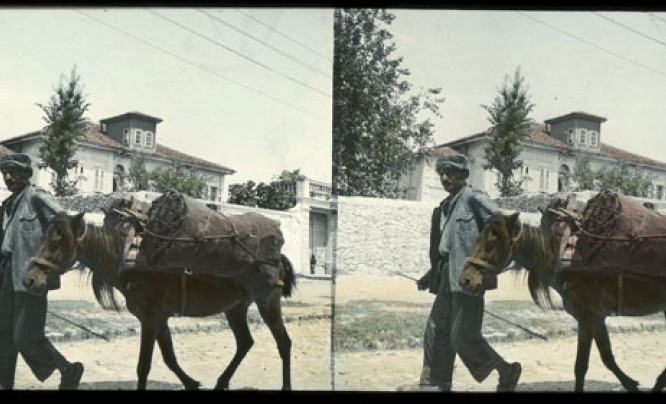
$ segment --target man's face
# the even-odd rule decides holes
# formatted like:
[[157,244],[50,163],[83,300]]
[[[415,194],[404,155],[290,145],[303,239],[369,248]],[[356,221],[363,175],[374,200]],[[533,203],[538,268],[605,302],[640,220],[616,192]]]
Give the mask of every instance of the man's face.
[[19,170],[7,170],[2,172],[5,184],[9,190],[13,193],[19,192],[29,183],[29,179],[28,174],[24,172]]
[[466,177],[460,173],[454,170],[446,169],[441,174],[440,178],[442,185],[447,192],[451,194],[455,194],[465,185],[466,181]]

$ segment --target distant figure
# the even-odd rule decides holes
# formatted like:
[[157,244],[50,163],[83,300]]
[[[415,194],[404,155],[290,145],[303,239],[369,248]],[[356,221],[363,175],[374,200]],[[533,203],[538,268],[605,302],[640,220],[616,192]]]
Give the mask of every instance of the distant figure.
[[643,202],[643,206],[650,210],[655,211],[656,209],[654,203],[650,202]]
[[310,264],[311,274],[315,274],[315,269],[317,261],[315,256],[314,253],[311,255]]
[[[37,296],[27,292],[22,282],[27,268],[28,261],[38,253],[43,235],[50,220],[55,214],[63,209],[51,195],[29,183],[33,173],[30,156],[17,153],[3,156],[0,165],[4,181],[11,194],[2,204],[0,215],[2,222],[2,237],[0,259],[1,284],[0,289],[0,388],[7,390],[14,388],[17,359],[19,353],[38,380],[44,382],[57,368],[61,375],[60,390],[78,389],[84,368],[80,362],[69,363],[53,345],[45,335],[45,324],[47,312],[47,292]],[[54,290],[60,288],[60,277],[55,275],[48,278],[47,290]]]

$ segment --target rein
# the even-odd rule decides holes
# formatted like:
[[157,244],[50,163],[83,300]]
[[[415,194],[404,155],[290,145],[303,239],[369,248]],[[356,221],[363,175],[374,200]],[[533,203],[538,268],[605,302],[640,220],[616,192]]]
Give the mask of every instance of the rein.
[[113,209],[118,213],[126,217],[134,217],[140,226],[140,230],[136,235],[146,236],[161,240],[183,242],[198,242],[224,239],[228,239],[238,245],[253,258],[256,262],[271,265],[279,265],[279,260],[266,260],[258,257],[257,253],[253,251],[247,246],[239,240],[239,235],[235,225],[226,215],[221,215],[228,221],[231,226],[231,234],[191,237],[175,237],[159,235],[149,230],[145,223],[145,219],[131,210],[125,208],[124,210]]
[[579,219],[569,212],[564,209],[560,209],[548,208],[549,211],[556,214],[561,217],[567,217],[576,228],[572,235],[582,235],[600,240],[619,241],[640,241],[641,239],[666,238],[666,233],[654,234],[638,235],[622,237],[623,236],[605,236],[592,233],[583,229],[582,224]]

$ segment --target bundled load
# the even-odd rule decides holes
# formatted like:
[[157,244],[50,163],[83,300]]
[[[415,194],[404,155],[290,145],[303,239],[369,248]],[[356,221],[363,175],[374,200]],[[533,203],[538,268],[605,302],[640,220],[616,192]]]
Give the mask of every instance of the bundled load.
[[570,264],[571,268],[579,268],[611,270],[638,275],[659,276],[666,276],[666,217],[646,207],[634,199],[608,191],[602,191],[587,202],[582,214],[578,214],[577,226],[571,231],[575,238],[568,243],[573,246]]
[[114,203],[105,218],[105,225],[123,232],[126,238],[124,250],[125,269],[136,270],[153,270],[166,272],[210,275],[235,278],[244,281],[252,293],[263,293],[279,283],[279,266],[281,259],[281,251],[284,241],[279,222],[256,213],[229,216],[221,214],[192,198],[174,191],[168,191],[152,202],[148,210],[146,204],[130,200],[121,200]]

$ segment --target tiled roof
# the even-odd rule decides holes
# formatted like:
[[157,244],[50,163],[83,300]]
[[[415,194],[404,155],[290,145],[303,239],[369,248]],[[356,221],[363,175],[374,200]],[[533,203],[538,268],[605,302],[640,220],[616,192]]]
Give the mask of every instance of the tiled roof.
[[107,118],[101,120],[102,123],[115,121],[123,119],[134,116],[149,120],[158,123],[162,122],[162,119],[140,112],[136,111],[132,111],[115,116]]
[[544,121],[547,123],[554,123],[565,120],[578,117],[581,118],[590,119],[602,122],[605,122],[607,119],[604,117],[582,111],[575,111],[570,113],[560,116],[546,120]]
[[[186,154],[169,148],[158,143],[156,146],[156,151],[154,155],[163,158],[177,161],[183,163],[196,165],[226,172],[231,174],[236,172],[233,169]],[[85,133],[77,139],[78,142],[107,147],[122,151],[129,151],[130,149],[100,132],[100,125],[91,125]],[[5,140],[2,142],[10,142],[15,143],[20,140],[34,136],[39,136],[43,135],[43,131],[37,131]],[[0,149],[0,154],[2,154],[2,149]]]
[[[602,142],[599,152],[575,149],[561,142],[547,133],[545,124],[539,123],[535,123],[532,127],[533,129],[531,135],[523,142],[554,147],[560,149],[569,151],[580,154],[594,155],[608,158],[617,159],[621,161],[638,163],[666,168],[666,163],[638,155],[609,145]],[[492,128],[483,132],[461,138],[436,146],[437,149],[455,147],[468,143],[474,140],[494,135]]]

